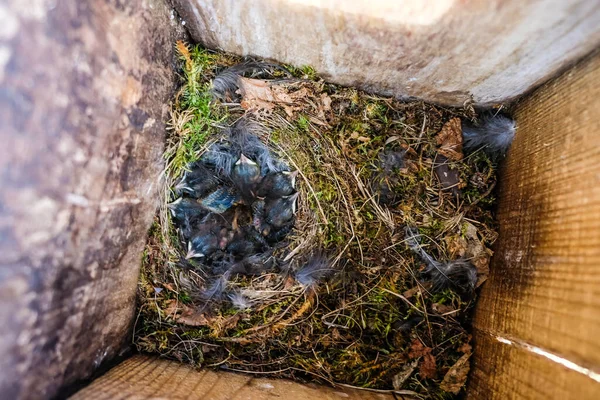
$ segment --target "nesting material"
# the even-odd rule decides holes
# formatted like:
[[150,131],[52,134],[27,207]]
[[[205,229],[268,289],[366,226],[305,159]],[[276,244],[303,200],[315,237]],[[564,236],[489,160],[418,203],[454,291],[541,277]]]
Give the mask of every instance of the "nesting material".
[[[403,102],[325,83],[309,68],[286,67],[209,52],[179,43],[183,83],[172,108],[161,209],[151,230],[143,262],[139,291],[139,315],[135,329],[136,348],[196,365],[399,393],[418,397],[458,395],[463,388],[469,367],[471,337],[466,329],[479,285],[484,283],[496,233],[493,212],[497,151],[506,151],[506,137],[495,128],[515,126],[503,122],[494,124],[495,133],[463,139],[462,126],[476,127],[467,134],[476,135],[490,120],[480,121],[473,109],[449,109],[418,102]],[[291,188],[281,183],[294,176]],[[244,241],[255,241],[251,249]]]

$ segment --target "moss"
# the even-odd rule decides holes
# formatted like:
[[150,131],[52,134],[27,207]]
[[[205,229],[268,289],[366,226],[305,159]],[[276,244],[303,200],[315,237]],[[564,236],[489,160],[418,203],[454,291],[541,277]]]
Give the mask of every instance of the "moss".
[[[438,149],[434,137],[448,119],[464,115],[465,110],[453,110],[417,102],[404,103],[321,82],[312,68],[288,68],[293,75],[303,79],[299,84],[309,96],[296,102],[304,108],[285,114],[281,108],[254,117],[270,131],[262,137],[278,155],[303,172],[298,180],[301,203],[295,230],[275,252],[279,260],[298,247],[300,252],[283,264],[290,268],[290,275],[273,273],[253,277],[239,276],[231,278],[230,288],[266,297],[249,311],[237,310],[228,302],[205,304],[198,292],[207,282],[202,264],[181,263],[182,244],[164,207],[150,233],[143,259],[139,288],[140,312],[135,341],[137,348],[197,365],[202,364],[265,373],[306,381],[339,382],[370,388],[390,389],[393,376],[403,370],[415,341],[431,350],[440,373],[434,378],[421,377],[418,367],[403,387],[423,396],[442,398],[446,395],[437,388],[445,372],[461,355],[458,349],[470,340],[463,324],[473,303],[450,290],[433,294],[420,271],[422,262],[407,248],[402,231],[405,225],[418,226],[424,247],[435,257],[445,257],[444,239],[465,236],[467,225],[460,218],[479,221],[482,237],[494,237],[491,189],[495,183],[495,166],[483,153],[471,155],[456,165],[466,186],[463,190],[464,203],[460,205],[440,189],[431,165]],[[231,123],[244,112],[211,101],[208,92],[215,72],[239,60],[228,54],[212,53],[198,47],[178,46],[181,55],[182,87],[174,102],[166,153],[167,175],[164,203],[170,199],[169,187],[191,161],[197,160],[206,145],[218,134],[217,126]],[[317,247],[337,262],[338,273],[330,280],[312,289],[302,288],[293,280],[293,273]],[[385,177],[399,198],[383,207],[375,199],[380,151],[407,149],[405,166]],[[176,306],[202,315],[208,326],[190,327],[178,321]],[[436,316],[435,307],[448,306],[456,310],[452,318]],[[323,95],[329,96],[330,110],[318,106]],[[474,174],[484,183],[475,187]]]

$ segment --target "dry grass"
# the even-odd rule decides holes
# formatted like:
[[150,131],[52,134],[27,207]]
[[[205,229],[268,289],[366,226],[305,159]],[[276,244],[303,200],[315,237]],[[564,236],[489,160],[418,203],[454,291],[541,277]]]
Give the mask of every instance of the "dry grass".
[[[473,111],[447,109],[418,102],[405,103],[331,85],[318,80],[311,69],[291,69],[297,76],[315,79],[281,82],[281,87],[294,98],[293,109],[287,104],[246,112],[242,104],[206,104],[205,93],[217,67],[234,63],[233,57],[179,46],[182,57],[184,85],[174,103],[167,145],[163,203],[149,237],[139,289],[140,308],[134,341],[140,351],[156,353],[192,364],[334,384],[341,384],[426,397],[448,397],[438,386],[448,370],[464,354],[470,352],[470,336],[465,329],[474,298],[449,290],[434,294],[420,271],[421,265],[404,243],[403,226],[416,226],[426,239],[424,245],[434,257],[448,261],[472,250],[469,246],[480,246],[476,264],[483,273],[491,253],[488,249],[495,238],[491,191],[495,182],[495,166],[482,154],[474,154],[453,165],[460,173],[463,196],[459,202],[440,187],[432,166],[437,150],[434,138],[445,122],[456,116],[473,119]],[[197,159],[206,147],[220,134],[218,127],[236,120],[243,114],[263,124],[262,140],[299,172],[298,190],[301,194],[295,229],[273,254],[286,269],[253,277],[234,277],[229,286],[243,293],[252,305],[250,310],[235,310],[227,302],[207,307],[197,294],[207,283],[201,267],[182,262],[182,243],[164,205],[173,199],[171,187],[189,161]],[[316,248],[325,250],[338,272],[315,290],[302,287],[290,275]],[[407,150],[405,166],[394,173],[392,189],[398,194],[396,201],[384,206],[377,199],[378,156],[383,149]],[[483,187],[475,188],[470,182],[476,172],[487,177]],[[413,368],[405,378],[407,365]],[[301,89],[303,96],[293,97]]]

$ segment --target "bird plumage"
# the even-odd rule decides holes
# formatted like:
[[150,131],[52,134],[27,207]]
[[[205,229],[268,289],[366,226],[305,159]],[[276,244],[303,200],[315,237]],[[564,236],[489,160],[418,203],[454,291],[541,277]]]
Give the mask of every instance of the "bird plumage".
[[185,193],[187,195],[197,198],[201,197],[217,187],[219,183],[219,179],[199,161],[195,163],[191,164],[185,172],[180,182],[175,187],[176,191],[181,194]]
[[322,251],[317,251],[311,255],[305,263],[294,274],[295,280],[303,286],[314,288],[318,283],[332,275],[335,271],[330,260],[326,257]]
[[266,204],[266,222],[275,228],[281,228],[291,221],[296,211],[296,203],[299,193],[295,193],[295,194],[267,201]]
[[207,210],[219,214],[223,213],[241,201],[241,196],[235,189],[227,186],[221,186],[216,189],[202,198],[198,200],[198,203]]
[[465,122],[462,123],[463,147],[466,151],[474,151],[482,148],[486,153],[496,157],[503,156],[508,150],[514,138],[516,130],[516,125],[514,120],[502,115],[489,115],[484,117],[476,124]]
[[257,194],[259,197],[276,198],[291,195],[295,189],[295,183],[298,172],[296,171],[292,172],[286,171],[281,171],[283,172],[270,173],[263,177],[258,186]]
[[471,293],[475,288],[477,281],[477,271],[474,265],[469,261],[462,259],[451,261],[444,263],[437,261],[426,252],[422,247],[420,243],[420,235],[417,229],[407,226],[405,229],[405,239],[408,247],[424,261],[426,265],[425,274],[428,275],[432,283],[432,291],[438,292],[448,288],[452,288],[462,293]]
[[190,219],[203,216],[206,214],[206,211],[197,200],[190,198],[183,198],[181,197],[170,203],[167,206],[172,216],[179,221],[190,221]]

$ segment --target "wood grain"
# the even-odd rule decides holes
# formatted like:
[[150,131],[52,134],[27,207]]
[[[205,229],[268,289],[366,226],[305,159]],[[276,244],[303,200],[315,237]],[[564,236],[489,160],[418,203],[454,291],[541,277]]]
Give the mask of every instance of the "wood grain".
[[500,224],[500,236],[491,265],[491,274],[481,293],[474,324],[476,345],[470,392],[470,398],[600,398],[600,383],[523,348],[513,348],[494,339],[497,335],[533,346],[596,373],[600,371],[600,55],[596,54],[523,100],[516,107],[517,134],[501,176],[498,217]]
[[467,1],[449,0],[424,1],[408,0],[371,0],[367,1],[327,0],[256,0],[251,2],[210,0],[175,0],[176,8],[186,22],[194,39],[206,45],[243,55],[255,55],[297,65],[311,65],[329,81],[399,97],[415,97],[432,102],[458,106],[472,100],[479,105],[490,105],[516,98],[590,52],[600,43],[600,3],[592,0],[471,0]]
[[393,396],[365,391],[342,388],[333,388],[309,384],[302,384],[286,380],[262,378],[256,378],[252,376],[211,370],[210,369],[196,370],[188,366],[175,362],[142,355],[136,355],[120,364],[71,397],[71,400],[113,400],[126,399],[133,400],[152,399],[251,400],[278,398],[289,400],[303,400],[307,399],[322,400],[392,400]]

